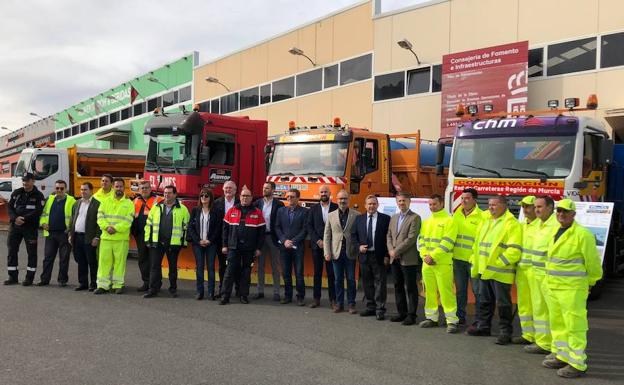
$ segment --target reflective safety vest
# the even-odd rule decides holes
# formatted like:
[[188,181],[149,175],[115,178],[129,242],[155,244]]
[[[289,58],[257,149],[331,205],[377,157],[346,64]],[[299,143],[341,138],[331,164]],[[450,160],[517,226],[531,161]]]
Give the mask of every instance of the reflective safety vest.
[[474,249],[473,255],[471,259],[472,267],[471,273],[472,277],[476,277],[480,274],[482,279],[492,279],[504,283],[511,284],[514,282],[516,265],[520,258],[522,251],[521,243],[522,239],[522,229],[520,224],[513,215],[507,210],[505,214],[496,219],[490,218],[486,220],[481,227]]
[[[130,229],[134,216],[134,207],[132,201],[125,197],[118,199],[113,197],[100,202],[97,217],[97,225],[102,229],[101,240],[129,240]],[[111,225],[116,231],[114,234],[110,234],[105,230]]]
[[138,195],[134,200],[135,218],[139,216],[141,213],[147,217],[151,208],[162,201],[163,197],[152,194],[147,200],[142,197],[144,196]]
[[576,289],[587,290],[589,286],[593,286],[602,276],[603,271],[599,254],[597,248],[594,234],[584,227],[580,225],[575,221],[570,228],[565,231],[555,242],[554,237],[554,233],[549,243],[546,267],[546,282],[549,288],[556,289]]
[[108,193],[107,193],[101,188],[92,196],[101,203],[102,203],[107,199],[114,197],[115,193],[113,188],[112,187]]
[[538,234],[537,229],[540,222],[540,218],[536,218],[531,222],[529,223],[525,221],[521,224],[522,230],[522,251],[521,258],[518,263],[517,267],[520,269],[528,269],[532,267],[532,251],[531,245],[534,239]]
[[547,254],[549,243],[553,238],[557,230],[560,226],[555,214],[553,214],[545,221],[538,219],[532,223],[537,222],[535,226],[531,228],[531,237],[527,239],[526,235],[523,239],[523,252],[522,259],[529,259],[532,266],[532,270],[533,274],[545,274],[546,268]]
[[[170,244],[180,246],[186,246],[186,233],[190,217],[188,209],[177,200],[173,207],[171,215],[173,215],[172,222],[172,230]],[[165,204],[163,200],[150,210],[145,228],[145,243],[152,246],[158,243],[159,239],[159,231],[161,219],[161,216],[165,209]]]
[[[43,226],[45,224],[49,224],[49,217],[52,204],[56,198],[56,194],[51,194],[48,198],[45,203],[39,222],[39,226]],[[71,220],[72,210],[75,200],[72,196],[66,195],[64,208],[65,224],[67,229],[69,229]],[[44,237],[49,236],[49,232],[45,229],[43,232]]]
[[457,228],[457,235],[453,250],[453,258],[459,260],[468,262],[473,252],[473,247],[480,227],[484,220],[484,212],[476,205],[469,215],[465,216],[461,207],[458,208],[453,215],[453,220]]
[[423,222],[418,240],[418,244],[420,255],[423,260],[426,255],[430,255],[437,264],[446,265],[452,264],[453,250],[457,235],[457,228],[453,219],[445,210],[441,210],[433,213],[430,217]]

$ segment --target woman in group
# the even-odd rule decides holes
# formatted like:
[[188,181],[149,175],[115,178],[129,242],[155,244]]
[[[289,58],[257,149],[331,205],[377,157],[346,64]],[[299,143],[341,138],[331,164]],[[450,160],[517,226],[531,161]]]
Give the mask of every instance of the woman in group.
[[208,296],[211,300],[215,300],[215,259],[216,253],[220,246],[221,240],[221,227],[219,224],[219,216],[213,206],[214,198],[212,191],[206,188],[202,188],[199,195],[198,206],[192,209],[191,217],[188,230],[188,238],[192,245],[196,263],[196,282],[197,292],[195,298],[201,301],[204,297],[204,266],[208,271]]

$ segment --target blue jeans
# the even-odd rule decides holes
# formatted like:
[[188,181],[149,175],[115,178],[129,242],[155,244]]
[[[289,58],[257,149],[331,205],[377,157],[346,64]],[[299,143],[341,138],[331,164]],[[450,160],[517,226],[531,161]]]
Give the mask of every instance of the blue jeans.
[[203,294],[204,290],[204,269],[207,268],[208,272],[208,296],[213,296],[215,287],[215,266],[216,246],[212,244],[206,247],[202,247],[197,244],[193,243],[192,247],[194,253],[196,265],[196,288],[198,294]]
[[479,309],[479,300],[478,302],[479,294],[479,278],[471,278],[471,265],[469,262],[460,260],[453,259],[453,269],[456,288],[457,312],[456,314],[459,319],[465,321],[466,317],[467,296],[468,282],[471,281],[471,286],[475,301],[475,309]]
[[296,245],[297,249],[288,249],[282,246],[280,249],[280,254],[282,262],[284,285],[284,297],[289,300],[291,300],[293,296],[292,271],[294,266],[295,271],[296,283],[297,298],[303,300],[305,296],[304,267],[304,245],[301,244]]
[[339,307],[344,307],[344,280],[346,274],[347,286],[347,301],[349,305],[355,306],[356,302],[356,293],[355,270],[355,259],[352,260],[347,258],[346,253],[343,251],[338,259],[333,260],[333,264],[335,279],[336,303]]

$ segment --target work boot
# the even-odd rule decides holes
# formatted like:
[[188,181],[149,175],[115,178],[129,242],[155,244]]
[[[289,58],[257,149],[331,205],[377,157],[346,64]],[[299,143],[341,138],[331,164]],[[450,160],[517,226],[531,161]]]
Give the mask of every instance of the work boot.
[[374,316],[376,315],[376,311],[373,309],[367,309],[361,312],[360,311],[360,316],[363,317]]
[[137,288],[137,292],[145,292],[149,290],[149,286],[148,284],[144,282],[141,286]]
[[511,342],[514,344],[525,345],[529,345],[533,343],[522,336],[516,336],[511,339]]
[[543,349],[538,345],[534,343],[535,344],[528,345],[523,348],[526,353],[535,354],[547,354],[551,352],[544,349]]
[[121,288],[114,289],[114,293],[120,295],[120,294],[124,294],[125,292],[125,287],[121,287]]
[[18,280],[13,278],[9,278],[2,283],[5,285],[14,285],[18,284]]
[[431,328],[436,327],[440,324],[436,321],[435,321],[428,319],[423,320],[425,321],[420,322],[419,326],[422,328]]
[[496,344],[501,345],[506,345],[510,343],[512,341],[511,336],[504,334],[502,334],[498,336],[496,341],[495,342]]
[[447,327],[446,332],[450,334],[454,334],[458,332],[458,328],[457,324],[447,324]]
[[27,279],[22,282],[22,286],[23,286],[27,287],[32,285],[34,281],[30,280]]
[[99,295],[108,293],[109,291],[105,289],[101,288],[97,288],[93,293],[96,295]]
[[546,359],[542,362],[542,366],[552,369],[560,369],[566,367],[568,364],[563,361],[560,360],[555,357],[555,358],[550,359]]
[[570,365],[568,365],[558,370],[557,369],[557,373],[560,377],[569,378],[575,378],[580,377],[585,375],[587,373],[584,371],[582,371]]

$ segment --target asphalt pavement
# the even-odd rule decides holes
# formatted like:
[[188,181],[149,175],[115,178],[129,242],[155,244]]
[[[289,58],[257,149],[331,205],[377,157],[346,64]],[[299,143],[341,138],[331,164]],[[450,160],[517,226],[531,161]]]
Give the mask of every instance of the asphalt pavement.
[[[217,302],[194,300],[194,281],[182,281],[179,285],[180,298],[170,298],[165,292],[158,298],[144,299],[135,289],[140,283],[137,260],[129,259],[126,280],[129,289],[126,294],[95,296],[91,293],[72,291],[77,283],[76,263],[70,262],[70,287],[62,288],[55,284],[57,264],[49,287],[0,286],[0,384],[359,384],[494,384],[563,384],[572,381],[558,378],[555,371],[541,367],[542,356],[523,353],[520,346],[499,346],[494,343],[495,337],[471,337],[464,334],[447,335],[444,328],[424,329],[342,313],[334,314],[329,310],[325,292],[321,309],[278,304],[267,298],[244,305],[234,301],[228,306],[219,306]],[[583,384],[624,384],[624,280],[607,281],[603,297],[590,303],[589,370]],[[20,280],[24,274],[26,257],[24,249],[20,254]],[[0,247],[6,254],[6,232],[0,232]],[[390,313],[396,311],[390,290],[388,309]],[[43,242],[39,242],[39,273],[41,265]],[[419,321],[423,319],[421,298],[419,309]],[[358,292],[358,309],[363,306]]]

